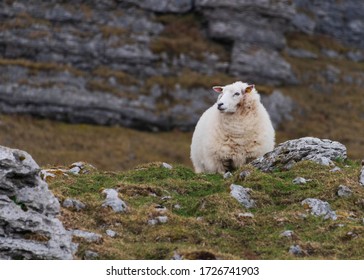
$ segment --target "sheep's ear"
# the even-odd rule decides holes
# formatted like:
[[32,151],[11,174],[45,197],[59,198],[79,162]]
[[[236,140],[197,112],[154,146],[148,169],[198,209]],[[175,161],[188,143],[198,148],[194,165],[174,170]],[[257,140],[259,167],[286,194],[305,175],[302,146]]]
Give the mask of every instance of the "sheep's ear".
[[214,86],[213,89],[215,92],[222,93],[223,89],[223,87],[221,86]]
[[255,87],[254,83],[253,85],[247,85],[249,86],[245,89],[245,93],[249,93],[252,92],[252,91]]

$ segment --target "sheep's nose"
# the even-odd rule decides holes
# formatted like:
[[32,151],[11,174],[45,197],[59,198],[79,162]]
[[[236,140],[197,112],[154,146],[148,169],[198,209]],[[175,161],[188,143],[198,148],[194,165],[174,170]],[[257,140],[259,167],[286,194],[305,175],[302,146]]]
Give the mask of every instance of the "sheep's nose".
[[221,107],[221,105],[222,107],[224,103],[218,103],[217,106],[220,111]]

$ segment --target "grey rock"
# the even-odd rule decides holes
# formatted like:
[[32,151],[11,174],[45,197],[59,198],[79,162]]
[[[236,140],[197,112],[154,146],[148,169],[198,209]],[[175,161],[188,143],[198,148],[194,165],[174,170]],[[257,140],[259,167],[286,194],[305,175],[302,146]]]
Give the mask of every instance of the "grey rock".
[[341,170],[341,168],[336,166],[334,168],[329,171],[332,172],[340,172]]
[[102,193],[106,195],[106,198],[102,205],[102,207],[110,207],[114,210],[113,211],[118,213],[122,212],[126,212],[128,208],[125,202],[118,197],[118,193],[116,190],[112,189],[104,189]]
[[68,208],[73,208],[77,211],[80,211],[86,207],[87,206],[83,203],[77,200],[68,198],[67,199],[66,198],[62,204],[63,207]]
[[306,207],[310,208],[311,210],[311,214],[315,216],[323,216],[324,219],[329,219],[336,220],[337,218],[335,211],[332,211],[330,206],[329,203],[318,199],[310,198],[306,198],[308,199],[303,200],[301,204]]
[[306,184],[307,182],[308,181],[304,178],[302,177],[298,177],[296,178],[292,181],[294,185],[295,184],[302,185],[302,184]]
[[360,185],[364,187],[364,165],[361,169],[359,176],[359,181]]
[[177,210],[181,209],[181,206],[178,204],[176,204],[172,207]]
[[115,231],[108,229],[107,228],[106,233],[109,237],[113,238],[117,236],[117,233]]
[[263,104],[267,110],[269,114],[274,127],[276,129],[285,121],[293,121],[292,113],[293,109],[297,107],[293,101],[290,97],[286,96],[280,91],[275,90],[269,95],[263,95],[261,98]]
[[166,223],[168,221],[168,217],[166,216],[160,216],[156,217],[156,218],[159,223]]
[[250,163],[257,168],[265,172],[273,171],[276,168],[290,169],[297,162],[305,160],[313,161],[319,164],[328,165],[332,164],[332,160],[341,159],[346,159],[347,157],[346,147],[342,144],[338,142],[326,139],[322,139],[311,137],[306,137],[298,139],[290,140],[280,144],[272,151]]
[[170,196],[164,196],[160,199],[164,201],[172,199],[172,197]]
[[171,259],[172,260],[182,260],[183,258],[179,253],[175,251]]
[[290,245],[289,252],[290,254],[298,256],[304,255],[304,252],[300,245],[292,245],[291,247]]
[[100,256],[99,255],[98,253],[91,250],[86,250],[84,254],[84,259],[89,260],[96,259]]
[[333,50],[329,49],[322,49],[321,52],[324,56],[335,59],[341,58],[341,55],[337,52]]
[[64,228],[57,216],[60,211],[60,206],[58,201],[48,189],[48,185],[40,178],[40,168],[28,153],[21,151],[0,146],[0,259],[72,259],[72,243],[71,236]]
[[230,172],[226,172],[225,174],[224,172],[223,178],[226,179],[231,178],[232,177],[232,173]]
[[294,236],[294,232],[291,230],[287,230],[283,232],[279,235],[282,237],[292,238]]
[[72,233],[73,236],[81,238],[88,242],[93,243],[100,243],[102,240],[102,235],[96,233],[80,230],[73,230]]
[[323,73],[323,75],[326,79],[328,83],[332,83],[335,84],[339,82],[340,81],[340,77],[341,71],[339,69],[332,65],[328,65],[326,70]]
[[[292,84],[296,84],[297,80],[291,68],[290,64],[285,61],[277,51],[260,48],[254,45],[247,44],[242,42],[235,42],[231,57],[230,74],[242,77],[246,81],[253,81],[256,83],[267,83],[273,85]],[[270,65],[270,67],[266,67],[266,65]]]
[[173,169],[173,168],[170,164],[163,162],[162,164],[162,168],[163,167],[167,169]]
[[244,180],[251,175],[251,172],[249,170],[245,170],[243,171],[239,174],[239,178],[242,180]]
[[135,4],[144,9],[147,9],[155,12],[166,13],[185,13],[189,11],[193,8],[193,1],[189,0],[177,0],[179,1],[171,0],[125,0],[123,1]]
[[148,225],[154,226],[154,225],[158,224],[158,221],[155,219],[149,219],[148,221]]
[[286,52],[289,56],[300,58],[305,58],[314,59],[318,58],[318,55],[314,53],[307,50],[301,49],[296,49],[288,48],[287,47]]
[[238,217],[247,218],[254,218],[254,214],[249,212],[245,212],[247,213],[240,213],[239,212]]
[[347,58],[355,62],[363,62],[364,60],[364,51],[357,50],[355,51],[349,51],[347,54]]
[[230,193],[233,198],[234,198],[245,207],[249,209],[255,206],[255,202],[254,200],[250,198],[250,195],[251,189],[242,187],[243,186],[233,184],[229,186],[231,191]]
[[350,197],[352,194],[353,193],[351,189],[344,185],[340,185],[337,192],[338,196],[343,197]]

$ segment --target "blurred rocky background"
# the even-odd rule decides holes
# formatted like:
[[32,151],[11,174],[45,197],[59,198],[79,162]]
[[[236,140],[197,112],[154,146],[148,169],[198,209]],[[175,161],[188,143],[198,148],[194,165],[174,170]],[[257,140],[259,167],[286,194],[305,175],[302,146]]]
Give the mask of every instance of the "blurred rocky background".
[[0,2],[0,145],[27,150],[42,165],[61,165],[81,160],[89,162],[102,169],[114,170],[127,168],[148,161],[165,161],[189,164],[189,146],[193,128],[199,117],[217,98],[210,87],[240,80],[255,84],[271,116],[277,130],[277,142],[304,136],[313,136],[340,141],[347,146],[349,157],[364,158],[364,2],[360,0],[228,0],[75,0],[67,1],[5,0]]

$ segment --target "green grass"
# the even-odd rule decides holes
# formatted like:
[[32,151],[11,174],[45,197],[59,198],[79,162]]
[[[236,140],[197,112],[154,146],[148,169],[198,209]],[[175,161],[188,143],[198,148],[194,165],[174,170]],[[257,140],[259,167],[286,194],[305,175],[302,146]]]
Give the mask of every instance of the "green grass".
[[[248,165],[236,172],[230,179],[223,179],[221,175],[213,174],[196,174],[188,167],[176,164],[171,171],[162,167],[160,162],[145,164],[124,172],[106,172],[98,171],[88,174],[76,176],[58,176],[50,180],[50,188],[61,201],[68,196],[86,202],[87,208],[79,213],[63,208],[61,218],[67,228],[79,228],[103,234],[103,244],[88,244],[82,242],[77,257],[82,258],[86,249],[98,251],[101,259],[170,259],[176,251],[187,259],[213,257],[225,259],[361,259],[364,254],[364,243],[362,222],[364,205],[364,189],[358,184],[359,162],[353,161],[340,161],[336,163],[343,171],[332,173],[329,167],[322,166],[309,162],[300,162],[290,171],[276,171],[272,173],[263,173]],[[338,220],[334,221],[312,216],[301,205],[301,201],[308,197],[317,198],[328,201],[338,216]],[[101,207],[103,199],[102,190],[106,188],[116,188],[119,192],[119,196],[130,206],[127,213],[118,214]],[[247,210],[229,195],[231,182],[253,189],[251,196],[258,203],[255,208]],[[341,198],[336,195],[339,184],[345,184],[353,190],[353,197]],[[148,220],[159,215],[167,215],[169,219],[167,223],[153,226],[148,225]],[[302,256],[293,256],[288,253],[289,246],[299,244],[306,253]],[[291,182],[298,175],[312,180],[305,185],[295,185]],[[293,230],[295,234],[293,240],[279,236],[284,230]],[[251,175],[241,182],[238,175],[241,170],[251,170]],[[117,238],[110,238],[104,233],[108,227],[118,233]],[[158,204],[167,208],[166,212],[162,214],[155,209]],[[253,212],[254,218],[238,216],[245,212]],[[161,199],[168,195],[171,199]],[[181,208],[176,208],[177,203]]]

